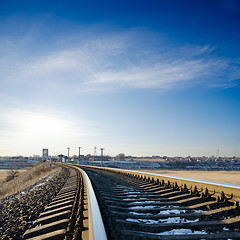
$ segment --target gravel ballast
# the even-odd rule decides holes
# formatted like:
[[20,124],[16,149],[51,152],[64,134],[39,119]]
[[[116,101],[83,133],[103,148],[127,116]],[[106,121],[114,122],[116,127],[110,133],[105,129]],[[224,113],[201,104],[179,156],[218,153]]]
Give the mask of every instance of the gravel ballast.
[[40,181],[24,190],[13,195],[0,200],[0,239],[21,239],[25,231],[31,227],[33,222],[37,219],[39,215],[57,194],[61,189],[66,181],[69,175],[69,170],[63,167],[59,175],[51,176],[41,179]]

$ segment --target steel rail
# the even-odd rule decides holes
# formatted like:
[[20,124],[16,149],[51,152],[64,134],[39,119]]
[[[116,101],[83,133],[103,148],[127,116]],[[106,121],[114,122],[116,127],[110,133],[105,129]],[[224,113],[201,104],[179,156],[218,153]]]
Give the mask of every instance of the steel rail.
[[193,190],[195,185],[199,192],[203,192],[204,190],[208,192],[214,197],[218,198],[219,199],[223,198],[231,201],[238,205],[239,205],[240,197],[240,186],[236,185],[206,181],[199,180],[186,178],[172,176],[159,174],[155,173],[143,172],[135,170],[131,170],[112,168],[92,166],[79,165],[77,165],[82,167],[91,169],[92,168],[120,173],[124,173],[133,177],[141,177],[146,179],[150,181],[164,181],[165,183],[169,182],[172,186],[176,184],[179,186],[185,186],[188,190],[192,189]]
[[[226,186],[220,183],[216,185],[212,182],[176,177],[171,176],[131,170],[96,167],[92,166],[81,166],[89,175],[96,188],[101,205],[100,204],[106,226],[112,226],[106,229],[108,236],[112,239],[137,239],[139,238],[148,239],[148,233],[150,238],[157,239],[159,235],[163,235],[163,239],[178,239],[187,240],[208,238],[215,239],[240,239],[239,227],[240,219],[240,209],[238,204],[233,197],[227,198],[223,192],[223,188],[228,188],[229,192],[235,191],[239,191],[238,186]],[[177,236],[167,236],[170,232],[175,234],[176,229],[185,233],[183,235],[176,233]],[[191,232],[191,236],[184,232],[187,228]],[[236,192],[238,198],[240,192]],[[209,191],[212,186],[213,191]],[[206,233],[210,234],[206,238]],[[217,187],[221,190],[216,191]],[[203,187],[207,188],[205,189],[199,189]]]
[[[167,175],[159,174],[155,173],[151,173],[151,175],[163,177],[168,178],[181,180],[190,181],[194,182],[199,183],[207,184],[216,186],[227,187],[235,189],[240,189],[240,185],[237,185],[225,183],[216,182],[203,180],[193,179],[180,177]],[[135,171],[133,172],[144,174],[149,174],[149,172]]]
[[[73,166],[76,170],[80,171],[81,175],[82,175],[84,184],[86,188],[87,197],[88,211],[88,240],[99,240],[99,239],[103,240],[107,240],[107,236],[106,233],[101,214],[99,207],[93,188],[90,180],[88,176],[85,171],[78,167],[74,166]],[[72,165],[67,165],[70,166]]]
[[84,181],[86,185],[87,191],[87,195],[89,207],[89,240],[96,240],[100,239],[103,240],[107,240],[106,232],[105,229],[100,211],[99,207],[93,188],[90,180],[86,172],[81,169],[79,169],[84,179]]

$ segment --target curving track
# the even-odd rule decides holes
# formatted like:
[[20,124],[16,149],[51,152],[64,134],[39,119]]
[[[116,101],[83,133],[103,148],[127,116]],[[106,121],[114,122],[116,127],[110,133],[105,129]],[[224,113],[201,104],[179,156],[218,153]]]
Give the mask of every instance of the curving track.
[[[192,186],[191,190],[185,182],[181,186],[175,178],[174,181],[164,181],[162,177],[157,175],[155,179],[148,177],[150,174],[120,170],[115,170],[85,167],[85,170],[89,176],[93,184],[100,206],[108,238],[113,239],[180,239],[184,240],[191,239],[240,239],[240,211],[238,203],[234,201],[239,197],[236,195],[231,195],[228,199],[228,193],[221,192],[218,194],[217,190],[212,192],[210,187],[203,190]],[[217,189],[222,186],[211,186]],[[177,179],[182,181],[185,179]]]
[[70,175],[65,184],[59,193],[48,206],[46,206],[45,210],[35,222],[33,227],[25,232],[24,239],[32,240],[49,239],[47,240],[70,239],[99,239],[103,240],[107,239],[98,204],[90,181],[85,172],[78,168],[65,165],[70,171]]
[[134,171],[94,167],[79,166],[65,165],[70,171],[70,175],[65,185],[53,201],[45,209],[38,220],[34,223],[34,227],[25,233],[24,238],[33,240],[42,239],[91,239],[100,240],[111,239],[115,240],[134,239],[142,240],[149,239],[176,239],[180,240],[197,239],[214,239],[223,240],[240,239],[240,210],[239,205],[240,189],[236,186],[223,186],[205,182],[154,174],[145,173]]

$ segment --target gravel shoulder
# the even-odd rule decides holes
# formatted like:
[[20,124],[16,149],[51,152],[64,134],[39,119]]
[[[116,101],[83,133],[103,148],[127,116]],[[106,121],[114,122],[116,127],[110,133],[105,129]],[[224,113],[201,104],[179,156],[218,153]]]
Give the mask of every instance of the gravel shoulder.
[[33,184],[24,189],[22,189],[14,194],[1,199],[0,202],[0,239],[22,239],[22,236],[26,230],[30,228],[39,215],[57,194],[59,192],[66,181],[69,175],[69,171],[65,168],[57,168],[58,170],[53,173],[49,172],[48,176],[42,176]]

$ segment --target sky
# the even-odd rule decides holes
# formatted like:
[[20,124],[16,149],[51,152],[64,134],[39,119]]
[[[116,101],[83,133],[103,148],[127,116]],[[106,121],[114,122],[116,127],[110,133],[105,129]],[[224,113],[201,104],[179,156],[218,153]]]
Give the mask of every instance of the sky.
[[70,147],[70,155],[78,154],[78,147],[82,147],[81,154],[93,154],[95,145],[99,154],[99,148],[104,148],[104,154],[113,156],[121,153],[137,156],[165,155],[170,156],[215,156],[219,150],[219,156],[240,156],[240,0],[167,0],[96,1],[66,0],[51,1],[45,0],[0,0],[0,156],[13,155],[41,155],[42,148],[49,148],[49,155],[66,154]]

